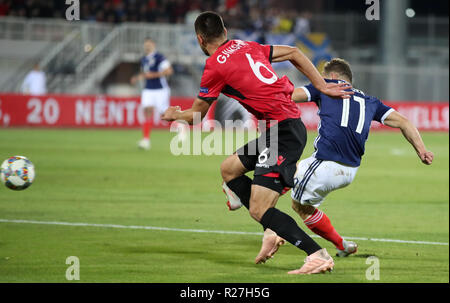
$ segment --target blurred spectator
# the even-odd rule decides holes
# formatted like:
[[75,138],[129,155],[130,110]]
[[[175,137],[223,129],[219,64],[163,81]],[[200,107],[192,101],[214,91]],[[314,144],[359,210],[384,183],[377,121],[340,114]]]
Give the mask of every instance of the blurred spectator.
[[295,20],[294,33],[297,37],[306,35],[310,33],[310,19],[312,18],[312,14],[310,12],[306,11],[299,15]]
[[273,32],[276,33],[282,33],[280,34],[290,33],[293,29],[294,24],[294,20],[291,18],[291,14],[285,11],[282,11],[278,16],[277,20],[277,24],[274,24]]
[[184,17],[186,14],[189,8],[189,4],[187,1],[181,0],[175,0],[175,4],[172,12],[173,16],[174,23],[184,23]]
[[4,16],[8,15],[10,6],[11,5],[11,1],[9,0],[0,0],[0,16]]
[[29,72],[26,76],[23,82],[21,89],[24,94],[37,95],[42,95],[46,93],[46,77],[44,72],[40,70],[39,64],[35,64],[32,71]]
[[[264,35],[269,32],[278,33],[293,33],[304,34],[309,32],[309,22],[310,14],[305,13],[300,16],[293,10],[282,10],[278,0],[210,0],[206,1],[196,0],[81,0],[80,16],[82,20],[113,23],[130,22],[186,23],[191,25],[200,12],[208,10],[216,11],[222,14],[226,26],[230,28],[241,29],[258,36],[259,41],[264,40]],[[0,16],[7,15],[31,18],[65,18],[65,11],[68,6],[64,0],[0,0]]]
[[185,19],[185,23],[193,25],[197,17],[201,12],[200,3],[196,1],[192,1],[189,6],[189,8],[186,14]]

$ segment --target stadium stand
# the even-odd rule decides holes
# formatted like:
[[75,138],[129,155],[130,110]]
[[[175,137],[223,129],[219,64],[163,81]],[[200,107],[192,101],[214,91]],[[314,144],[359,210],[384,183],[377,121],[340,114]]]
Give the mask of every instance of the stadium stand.
[[[34,63],[38,62],[48,76],[48,88],[50,92],[84,94],[88,93],[137,94],[137,89],[128,86],[128,78],[138,67],[138,61],[142,53],[142,40],[148,36],[153,37],[161,50],[174,64],[177,73],[171,79],[174,95],[190,96],[196,94],[205,58],[197,45],[193,31],[193,19],[200,11],[213,10],[221,12],[232,38],[236,38],[270,44],[286,44],[298,46],[319,66],[333,56],[341,56],[351,62],[356,76],[356,85],[383,98],[403,100],[448,100],[448,87],[442,83],[448,83],[448,18],[420,16],[406,20],[408,33],[406,41],[404,60],[400,66],[394,66],[380,62],[379,27],[376,23],[362,22],[365,17],[363,13],[311,13],[306,6],[304,10],[290,9],[285,5],[276,5],[274,1],[236,0],[219,1],[155,0],[144,0],[81,1],[80,21],[69,22],[63,18],[66,7],[63,1],[20,0],[16,1],[0,0],[0,39],[2,43],[0,54],[0,91],[18,91],[21,80]],[[304,84],[305,79],[285,64],[276,64],[275,68],[279,73],[288,75],[296,85]],[[391,89],[387,82],[391,78],[400,79],[396,86],[410,87],[406,90]],[[23,56],[13,51],[21,43],[20,49],[35,51]],[[431,97],[428,88],[433,85]],[[395,95],[399,91],[403,91],[401,95]],[[366,35],[367,31],[374,35]],[[277,1],[282,4],[287,1]]]

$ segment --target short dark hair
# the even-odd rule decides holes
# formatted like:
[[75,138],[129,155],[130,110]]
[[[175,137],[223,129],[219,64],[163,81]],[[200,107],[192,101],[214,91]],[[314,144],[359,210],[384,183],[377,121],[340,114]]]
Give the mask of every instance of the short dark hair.
[[352,72],[350,66],[350,65],[346,60],[339,58],[335,58],[328,62],[324,65],[324,74],[328,75],[332,72],[334,72],[346,78],[351,82],[353,81]]
[[195,32],[201,36],[205,39],[206,43],[212,43],[215,39],[223,37],[225,34],[225,28],[222,17],[218,14],[211,11],[207,11],[200,14],[196,19],[194,24],[195,28]]

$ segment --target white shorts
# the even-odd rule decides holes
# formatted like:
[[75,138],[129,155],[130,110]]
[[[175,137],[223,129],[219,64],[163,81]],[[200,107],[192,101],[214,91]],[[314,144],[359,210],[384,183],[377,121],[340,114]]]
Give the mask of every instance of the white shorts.
[[159,123],[160,117],[170,105],[170,88],[163,88],[161,89],[143,89],[141,97],[141,104],[142,108],[150,107],[154,107],[154,117],[155,123]]
[[358,167],[351,167],[332,161],[319,160],[313,157],[308,158],[303,160],[298,164],[296,173],[294,177],[294,188],[292,189],[291,196],[293,200],[303,205],[310,205],[316,207],[318,207],[329,193],[337,189],[345,187],[352,182],[357,172]]

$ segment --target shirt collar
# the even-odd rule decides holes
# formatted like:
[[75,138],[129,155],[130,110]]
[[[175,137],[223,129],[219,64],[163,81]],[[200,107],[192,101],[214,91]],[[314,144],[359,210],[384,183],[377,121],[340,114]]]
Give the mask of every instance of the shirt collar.
[[156,51],[154,51],[150,53],[145,56],[145,57],[149,58],[154,56],[156,53]]
[[226,40],[220,45],[219,46],[213,54],[210,55],[212,56],[217,53],[223,48],[224,48],[227,43],[231,41],[228,39]]

